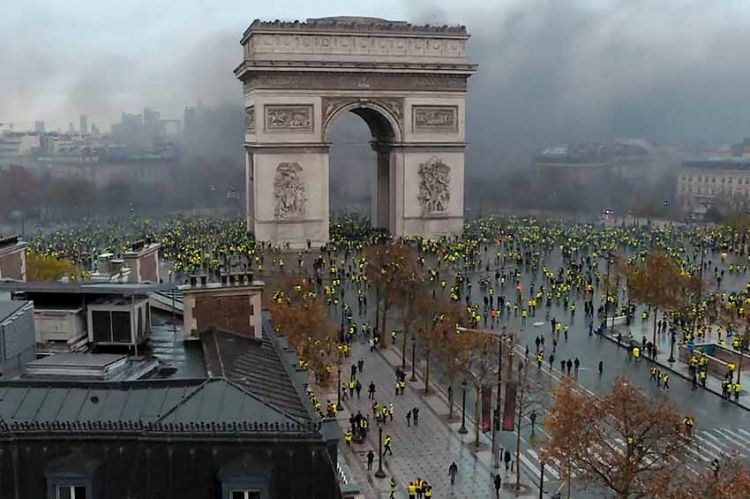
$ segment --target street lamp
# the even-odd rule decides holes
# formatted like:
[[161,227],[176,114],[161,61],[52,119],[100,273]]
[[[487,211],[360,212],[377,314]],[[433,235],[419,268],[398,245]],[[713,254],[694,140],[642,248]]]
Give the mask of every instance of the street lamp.
[[378,469],[375,473],[374,476],[378,478],[384,478],[387,476],[383,470],[382,465],[383,452],[382,447],[383,440],[382,433],[383,427],[382,422],[378,422],[379,438],[379,450]]
[[670,355],[668,359],[668,362],[673,363],[675,362],[674,354],[674,350],[676,331],[675,329],[671,329],[670,334],[671,332],[670,351]]
[[340,360],[339,358],[339,362],[337,365],[337,379],[338,377],[337,384],[337,410],[342,410],[341,399],[341,369]]
[[462,388],[463,392],[462,397],[462,422],[461,427],[457,433],[464,434],[468,433],[465,423],[466,409],[466,396],[467,384],[466,379],[463,379],[461,383]]
[[412,366],[412,370],[411,374],[410,381],[414,382],[418,380],[417,379],[415,373],[415,360],[416,344],[416,340],[414,334],[412,333],[411,337],[412,349],[411,362]]

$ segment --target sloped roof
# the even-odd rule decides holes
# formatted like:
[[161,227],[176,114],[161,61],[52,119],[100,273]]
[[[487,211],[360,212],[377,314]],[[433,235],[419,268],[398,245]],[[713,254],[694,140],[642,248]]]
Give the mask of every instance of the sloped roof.
[[221,378],[213,378],[207,380],[193,379],[171,380],[144,380],[125,382],[58,382],[8,381],[0,384],[0,422],[9,425],[30,425],[109,423],[120,425],[134,425],[153,424],[157,426],[181,424],[190,425],[245,424],[250,423],[299,425],[298,420],[265,402],[231,381]]
[[310,421],[311,417],[301,398],[300,394],[290,377],[289,366],[285,366],[274,340],[268,336],[268,323],[264,321],[262,340],[258,340],[215,329],[202,332],[201,338],[206,365],[210,375],[229,378],[240,384],[246,390],[297,419]]

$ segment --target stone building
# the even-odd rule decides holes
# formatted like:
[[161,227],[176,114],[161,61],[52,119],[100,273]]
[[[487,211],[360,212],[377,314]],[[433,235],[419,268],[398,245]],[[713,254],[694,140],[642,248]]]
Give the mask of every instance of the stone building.
[[720,210],[739,211],[746,211],[750,206],[750,158],[738,157],[714,158],[683,161],[678,178],[677,187],[677,197],[683,212],[694,218],[702,218],[708,210],[714,207]]
[[0,465],[0,499],[34,498],[43,499],[76,498],[94,499],[127,498],[154,499],[168,497],[191,499],[288,499],[298,498],[337,499],[341,496],[335,471],[335,461],[325,440],[321,423],[294,417],[254,395],[236,383],[222,378],[207,379],[157,380],[125,382],[56,382],[8,381],[0,383]]

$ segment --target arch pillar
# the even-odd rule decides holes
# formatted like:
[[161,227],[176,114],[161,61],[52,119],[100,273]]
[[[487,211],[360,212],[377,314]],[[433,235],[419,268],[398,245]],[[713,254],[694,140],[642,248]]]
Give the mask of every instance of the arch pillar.
[[329,238],[329,146],[326,142],[315,143],[274,145],[276,144],[258,144],[246,145],[248,216],[248,230],[254,232],[256,240],[288,246],[295,249],[305,248],[309,242],[315,246],[325,244]]

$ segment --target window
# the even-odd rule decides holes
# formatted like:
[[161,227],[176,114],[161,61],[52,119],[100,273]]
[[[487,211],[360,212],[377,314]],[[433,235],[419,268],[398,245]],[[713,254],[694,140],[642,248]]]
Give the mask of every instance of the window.
[[260,499],[260,491],[256,490],[232,490],[230,498],[233,499]]
[[63,486],[56,486],[56,499],[86,499],[86,487],[77,485],[67,485]]

